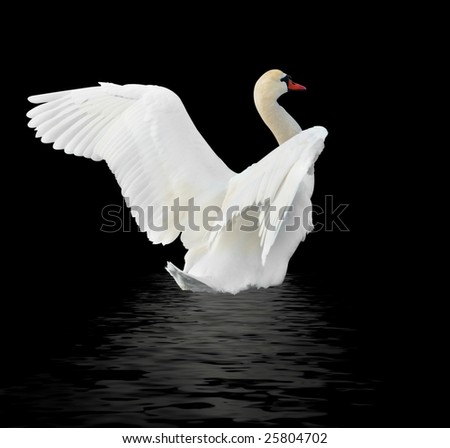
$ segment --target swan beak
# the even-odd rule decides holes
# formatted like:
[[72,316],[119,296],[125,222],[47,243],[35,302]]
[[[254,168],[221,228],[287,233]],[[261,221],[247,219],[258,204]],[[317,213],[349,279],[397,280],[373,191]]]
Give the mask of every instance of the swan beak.
[[306,91],[306,87],[304,87],[304,86],[294,82],[290,79],[288,81],[288,90],[299,91]]

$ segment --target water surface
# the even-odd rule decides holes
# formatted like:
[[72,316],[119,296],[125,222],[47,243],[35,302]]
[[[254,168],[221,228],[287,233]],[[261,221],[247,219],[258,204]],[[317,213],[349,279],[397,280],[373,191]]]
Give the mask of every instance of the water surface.
[[341,301],[307,276],[288,276],[283,285],[265,290],[252,290],[235,295],[181,292],[168,275],[160,274],[140,279],[124,289],[114,303],[80,319],[81,330],[59,350],[35,366],[30,366],[16,378],[11,378],[5,383],[0,396],[5,426],[63,426],[67,427],[118,426],[153,427],[180,426],[346,426],[367,425],[376,401],[377,377],[359,364],[359,336]]

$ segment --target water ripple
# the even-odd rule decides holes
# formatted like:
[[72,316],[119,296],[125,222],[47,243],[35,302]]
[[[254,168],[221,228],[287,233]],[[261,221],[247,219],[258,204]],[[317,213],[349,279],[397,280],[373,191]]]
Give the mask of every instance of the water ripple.
[[303,279],[289,276],[282,286],[265,290],[251,290],[234,296],[217,294],[183,292],[178,290],[167,276],[154,275],[135,284],[115,306],[90,319],[86,331],[63,355],[55,356],[39,371],[29,375],[20,384],[12,382],[3,391],[3,399],[9,408],[10,416],[21,415],[21,419],[13,422],[14,426],[174,426],[307,426],[336,425],[334,403],[340,402],[344,410],[360,405],[371,406],[374,402],[374,378],[355,373],[352,358],[357,339],[352,328],[335,313],[338,304],[321,291]]

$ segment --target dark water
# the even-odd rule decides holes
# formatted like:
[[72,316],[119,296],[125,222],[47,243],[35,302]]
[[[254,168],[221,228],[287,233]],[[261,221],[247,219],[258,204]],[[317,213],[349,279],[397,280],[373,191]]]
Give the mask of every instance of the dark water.
[[[282,286],[263,290],[252,290],[236,295],[181,292],[168,275],[160,274],[141,279],[120,292],[114,303],[80,319],[80,330],[58,350],[35,362],[21,363],[20,374],[8,377],[0,394],[3,426],[133,426],[138,427],[187,426],[370,426],[376,410],[377,392],[380,380],[367,362],[369,358],[361,345],[361,337],[342,300],[306,277],[290,276]],[[44,344],[50,345],[61,336],[56,332]],[[60,312],[70,314],[70,310],[63,307]]]

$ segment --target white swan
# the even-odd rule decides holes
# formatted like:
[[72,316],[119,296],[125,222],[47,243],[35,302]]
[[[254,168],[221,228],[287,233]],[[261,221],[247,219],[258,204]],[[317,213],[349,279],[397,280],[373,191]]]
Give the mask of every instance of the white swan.
[[28,101],[40,104],[28,112],[29,126],[37,130],[36,136],[69,154],[105,161],[114,174],[141,229],[153,243],[169,244],[180,235],[187,250],[183,272],[169,262],[166,268],[182,289],[236,293],[251,287],[269,287],[283,282],[289,261],[298,245],[312,228],[310,209],[314,180],[313,165],[323,148],[327,130],[319,126],[302,131],[296,122],[276,100],[288,90],[305,90],[280,70],[269,70],[255,84],[254,97],[257,110],[276,138],[280,146],[259,161],[238,174],[229,169],[212,150],[196,129],[178,96],[170,90],[159,86],[100,84],[100,86],[31,96]]

